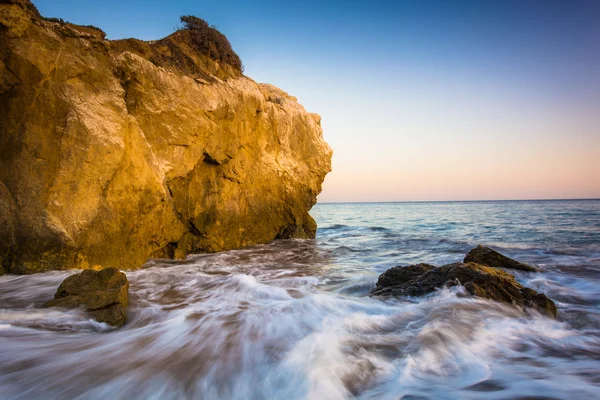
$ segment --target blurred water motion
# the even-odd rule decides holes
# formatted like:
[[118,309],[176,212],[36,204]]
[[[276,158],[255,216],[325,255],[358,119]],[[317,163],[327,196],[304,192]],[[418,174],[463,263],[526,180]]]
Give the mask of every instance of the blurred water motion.
[[[320,227],[316,241],[289,240],[224,253],[192,256],[184,261],[152,261],[143,270],[126,272],[131,283],[127,325],[118,330],[90,320],[82,310],[42,309],[41,305],[53,295],[60,282],[74,271],[0,277],[0,398],[61,398],[338,399],[356,398],[367,399],[425,398],[440,399],[501,399],[533,396],[537,398],[600,398],[600,201],[568,201],[560,202],[527,202],[340,204],[317,205],[312,211]],[[485,300],[461,296],[461,287],[441,290],[428,297],[385,300],[367,297],[379,274],[393,265],[427,262],[438,264],[460,261],[472,246],[483,242],[518,260],[539,265],[543,273],[515,273],[519,281],[553,298],[559,307],[558,321]]]

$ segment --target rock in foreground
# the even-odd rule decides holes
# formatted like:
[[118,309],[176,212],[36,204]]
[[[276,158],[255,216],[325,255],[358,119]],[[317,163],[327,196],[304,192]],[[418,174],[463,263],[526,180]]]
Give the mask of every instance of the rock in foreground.
[[479,245],[471,250],[466,256],[463,262],[467,264],[471,262],[494,268],[504,268],[520,270],[530,272],[536,272],[539,270],[532,266],[520,262],[505,256],[502,254],[486,246]]
[[74,308],[84,305],[92,317],[98,321],[117,326],[122,326],[126,320],[125,308],[128,303],[128,281],[126,275],[115,268],[107,268],[99,271],[85,270],[79,274],[71,275],[61,283],[53,300],[48,301],[44,306],[49,307],[57,307]]
[[439,288],[453,286],[458,284],[463,285],[471,295],[522,307],[530,307],[550,316],[556,317],[557,309],[553,301],[532,289],[523,286],[516,281],[513,275],[502,270],[484,266],[474,263],[454,263],[437,268],[427,264],[410,265],[405,267],[399,266],[391,268],[382,274],[371,294],[375,296],[421,296],[432,292]]

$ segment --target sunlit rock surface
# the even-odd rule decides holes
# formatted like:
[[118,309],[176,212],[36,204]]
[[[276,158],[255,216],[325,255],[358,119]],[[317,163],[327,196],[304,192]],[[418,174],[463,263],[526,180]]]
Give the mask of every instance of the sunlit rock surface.
[[505,256],[502,254],[488,247],[480,245],[469,251],[464,260],[465,263],[473,262],[482,265],[494,268],[500,268],[513,269],[531,272],[536,272],[538,269],[530,265],[522,263]]
[[151,257],[181,258],[192,252],[213,252],[267,242],[277,238],[312,238],[317,226],[307,211],[315,204],[324,176],[330,171],[331,150],[323,139],[319,116],[305,111],[295,98],[268,84],[258,84],[226,64],[219,64],[189,47],[185,30],[158,41],[145,42],[134,39],[107,41],[99,29],[43,20],[27,0],[2,0],[0,6],[0,198],[0,264],[6,273],[29,273],[58,269],[116,267],[123,269],[138,268]]

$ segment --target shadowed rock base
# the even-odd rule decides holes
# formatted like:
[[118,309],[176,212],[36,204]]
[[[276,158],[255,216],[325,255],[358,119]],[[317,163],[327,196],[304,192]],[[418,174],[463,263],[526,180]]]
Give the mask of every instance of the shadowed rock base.
[[128,303],[128,281],[126,275],[115,268],[107,268],[100,271],[86,270],[79,274],[72,275],[65,279],[59,287],[53,299],[46,303],[45,307],[58,307],[73,308],[84,305],[91,316],[98,321],[117,326],[122,326],[126,320],[125,308]]

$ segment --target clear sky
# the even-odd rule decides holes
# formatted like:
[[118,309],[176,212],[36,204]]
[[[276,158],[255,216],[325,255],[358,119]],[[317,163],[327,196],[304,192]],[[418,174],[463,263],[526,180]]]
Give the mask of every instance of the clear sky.
[[148,40],[164,37],[178,27],[179,15],[194,14],[217,26],[228,38],[245,65],[245,73],[256,81],[271,83],[296,96],[308,111],[321,114],[325,138],[334,150],[333,171],[326,179],[319,201],[469,200],[482,199],[600,198],[600,0],[576,1],[491,0],[487,1],[398,1],[187,0],[183,1],[135,0],[33,0],[43,15],[59,17],[75,23],[96,25],[104,29],[110,39],[133,37]]

